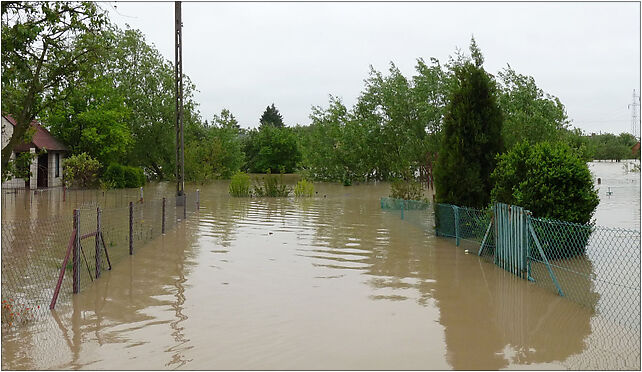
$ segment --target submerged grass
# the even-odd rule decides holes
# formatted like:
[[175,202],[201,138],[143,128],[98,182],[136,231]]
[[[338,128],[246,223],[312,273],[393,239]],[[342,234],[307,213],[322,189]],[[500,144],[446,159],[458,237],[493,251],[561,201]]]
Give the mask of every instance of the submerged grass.
[[314,185],[310,182],[305,179],[300,179],[297,183],[294,189],[294,192],[295,196],[300,197],[309,197],[313,196],[314,192]]

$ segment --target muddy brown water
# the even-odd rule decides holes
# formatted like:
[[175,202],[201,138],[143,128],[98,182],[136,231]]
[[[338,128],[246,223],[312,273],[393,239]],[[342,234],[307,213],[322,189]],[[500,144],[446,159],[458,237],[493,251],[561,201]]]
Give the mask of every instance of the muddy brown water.
[[[227,181],[200,187],[201,210],[166,234],[146,244],[66,304],[59,305],[51,316],[24,326],[2,329],[2,369],[567,369],[640,369],[639,351],[626,350],[604,328],[609,323],[590,310],[510,274],[454,245],[453,240],[433,236],[429,212],[407,212],[403,221],[397,211],[380,210],[379,198],[389,194],[389,184],[365,184],[346,187],[336,184],[315,184],[318,194],[312,198],[232,198],[227,195]],[[3,217],[25,215],[25,202],[15,199],[13,208],[3,200]],[[39,214],[46,217],[53,205],[65,214],[70,208],[40,197]],[[146,185],[146,195],[171,190],[171,185]],[[193,195],[195,186],[186,190]]]

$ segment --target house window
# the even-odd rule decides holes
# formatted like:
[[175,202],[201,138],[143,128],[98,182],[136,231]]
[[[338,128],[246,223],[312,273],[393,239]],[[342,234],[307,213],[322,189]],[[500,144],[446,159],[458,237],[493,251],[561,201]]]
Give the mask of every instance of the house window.
[[60,175],[60,155],[61,154],[57,153],[55,155],[55,177],[59,177]]

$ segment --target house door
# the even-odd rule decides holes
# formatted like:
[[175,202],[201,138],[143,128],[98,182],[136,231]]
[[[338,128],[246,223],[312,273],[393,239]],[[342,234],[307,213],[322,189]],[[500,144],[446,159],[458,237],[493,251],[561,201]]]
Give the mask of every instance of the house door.
[[46,153],[38,156],[37,177],[37,187],[39,188],[44,187],[48,187],[48,154]]

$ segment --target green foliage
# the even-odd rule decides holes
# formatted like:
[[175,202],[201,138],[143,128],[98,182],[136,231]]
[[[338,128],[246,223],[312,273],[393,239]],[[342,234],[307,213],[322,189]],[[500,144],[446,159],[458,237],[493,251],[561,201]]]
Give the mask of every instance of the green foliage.
[[107,168],[103,174],[102,179],[108,187],[115,188],[131,188],[143,186],[145,183],[145,178],[143,170],[137,167],[125,166],[116,163],[112,163]]
[[85,188],[97,186],[98,180],[98,175],[101,167],[99,162],[85,153],[82,153],[77,155],[73,155],[63,160],[63,181],[65,185]]
[[[491,183],[490,176],[495,167],[497,154],[504,150],[501,133],[502,127],[502,113],[497,103],[495,82],[481,67],[468,60],[454,67],[456,80],[455,89],[450,97],[443,123],[443,135],[435,172],[436,202],[476,208],[482,208],[490,202]],[[481,56],[476,56],[476,63],[481,60]],[[471,52],[477,53],[471,44]]]
[[245,197],[250,196],[250,180],[249,176],[245,173],[238,171],[232,176],[231,181],[229,187],[229,191],[230,195],[237,197]]
[[272,106],[267,106],[259,121],[260,127],[269,126],[280,128],[283,128],[284,126],[283,118],[282,117],[278,110],[272,102]]
[[186,134],[185,163],[185,177],[187,181],[205,182],[214,179],[229,179],[242,165],[244,155],[241,150],[241,145],[238,122],[228,110],[223,109],[220,115],[214,115],[211,125],[194,125]]
[[279,179],[268,171],[266,175],[261,178],[261,181],[255,180],[256,182],[253,191],[254,195],[260,197],[287,197],[291,193],[292,189],[288,186],[283,183],[283,174],[281,174]]
[[416,68],[417,74],[410,79],[406,78],[395,65],[391,63],[388,73],[384,74],[371,68],[364,90],[352,109],[347,108],[338,97],[331,96],[328,107],[315,106],[310,116],[312,123],[308,129],[302,132],[305,136],[302,141],[303,157],[302,164],[313,178],[328,181],[341,181],[347,184],[370,179],[382,180],[393,179],[427,166],[427,155],[437,152],[444,105],[449,80],[446,73],[435,58],[428,64],[419,58]]
[[[102,51],[98,56],[81,65],[77,73],[52,98],[47,110],[43,114],[44,122],[51,126],[51,132],[71,148],[73,153],[86,152],[96,158],[103,164],[117,163],[140,166],[154,179],[169,179],[174,177],[175,165],[175,143],[174,73],[172,64],[163,57],[158,50],[148,44],[140,30],[121,30],[111,25],[93,44]],[[194,84],[184,75],[184,126],[187,138],[192,128],[202,126],[193,98]]]
[[28,152],[25,152],[17,154],[15,159],[10,159],[7,166],[3,167],[2,172],[2,182],[9,180],[13,178],[22,178],[26,180],[31,177],[30,167],[31,163],[36,156],[37,158],[37,154]]
[[545,93],[536,85],[533,77],[518,74],[508,65],[505,69],[499,72],[499,104],[502,110],[504,118],[502,133],[507,150],[521,141],[527,141],[532,144],[544,141],[552,141],[557,140],[561,131],[568,128],[569,123],[564,106],[558,98]]
[[587,136],[583,135],[582,131],[578,128],[574,128],[572,129],[566,129],[559,131],[557,140],[552,140],[549,142],[555,142],[557,141],[565,143],[571,147],[576,153],[584,162],[588,162],[593,160],[595,149]]
[[261,173],[273,170],[289,173],[293,172],[301,158],[301,153],[298,146],[298,140],[292,128],[279,128],[268,125],[262,127],[258,130],[251,130],[245,138],[243,148],[247,162],[245,167],[249,172],[256,173]]
[[521,206],[531,211],[535,216],[582,224],[589,223],[595,209],[600,201],[593,184],[592,177],[587,165],[582,160],[568,145],[561,143],[550,143],[544,142],[534,145],[523,142],[514,146],[512,150],[500,156],[498,165],[492,176],[495,185],[492,191],[492,200],[500,202]]
[[587,137],[589,143],[592,148],[593,159],[602,160],[614,160],[619,161],[623,159],[631,159],[636,158],[636,154],[633,153],[632,149],[637,141],[634,136],[628,133],[623,133],[618,136],[608,133],[603,134],[593,134]]
[[390,196],[391,198],[409,200],[423,200],[423,185],[419,182],[413,179],[405,180],[407,179],[398,179],[391,182],[391,189]]
[[109,164],[115,162],[123,162],[133,142],[131,130],[127,125],[131,110],[125,103],[124,98],[113,86],[113,78],[106,75],[96,77],[97,71],[82,71],[82,78],[77,80],[75,84],[65,89],[66,99],[53,102],[47,111],[46,122],[54,135],[68,145],[73,154],[86,153],[97,160],[102,164]]
[[2,73],[2,112],[14,114],[17,123],[10,141],[2,150],[2,169],[8,164],[11,153],[29,127],[30,122],[54,99],[62,98],[57,93],[68,85],[80,68],[102,52],[101,45],[98,41],[107,23],[107,16],[94,2],[2,2],[2,45],[1,49]]
[[314,195],[314,187],[313,183],[305,179],[300,179],[297,183],[294,189],[294,192],[295,196],[300,197],[310,197]]

